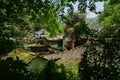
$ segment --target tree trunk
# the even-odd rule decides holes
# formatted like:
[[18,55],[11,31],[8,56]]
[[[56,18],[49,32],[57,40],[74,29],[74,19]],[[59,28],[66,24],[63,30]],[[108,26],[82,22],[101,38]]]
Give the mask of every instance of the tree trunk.
[[73,49],[75,45],[73,40],[71,40],[70,43],[70,49]]

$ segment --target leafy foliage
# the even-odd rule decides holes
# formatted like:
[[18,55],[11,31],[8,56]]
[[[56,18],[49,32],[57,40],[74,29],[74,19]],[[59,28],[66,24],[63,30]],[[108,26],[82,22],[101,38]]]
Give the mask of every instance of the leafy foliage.
[[42,80],[57,80],[58,76],[57,66],[53,60],[49,61],[48,63],[43,71],[43,73]]
[[85,20],[85,15],[86,14],[82,13],[81,14],[77,12],[78,13],[74,13],[72,16],[70,15],[69,14],[64,16],[65,29],[64,30],[64,38],[66,38],[72,42],[75,42],[76,43],[75,46],[82,44],[82,37],[86,37],[87,38],[90,33],[90,29],[88,28],[86,23]]
[[85,17],[84,18],[84,14],[82,15],[83,14],[80,15],[79,13],[75,13],[75,14],[72,15],[74,16],[67,15],[64,17],[64,21],[65,25],[66,25],[64,31],[65,29],[64,34],[65,32],[64,36],[74,40],[75,38],[75,27],[77,31],[78,29],[79,31],[78,27],[75,26],[80,26],[80,25],[82,21]]
[[119,25],[120,19],[117,17],[120,17],[119,11],[120,5],[119,0],[116,4],[116,0],[115,1],[111,0],[109,0],[109,1],[105,3],[105,7],[103,13],[101,13],[99,19],[103,27],[102,27],[101,31],[101,35],[105,37],[110,37],[111,36],[118,31],[119,31],[120,27],[120,23]]
[[[13,38],[14,40],[19,42],[22,43],[21,39],[22,41],[26,36],[28,39],[28,35],[29,35],[35,31],[41,29],[41,28],[45,28],[50,34],[50,36],[53,36],[57,34],[62,33],[63,29],[61,27],[60,22],[62,21],[65,8],[68,7],[69,7],[69,13],[71,16],[74,10],[73,7],[72,3],[73,4],[78,1],[76,0],[53,0],[55,1],[49,0],[16,0],[18,1],[12,0],[0,0],[0,4],[3,4],[0,7],[0,39],[5,40],[10,40],[8,39]],[[78,8],[81,13],[86,11],[87,5],[92,10],[96,9],[95,8],[94,3],[94,1],[89,1],[89,5],[88,5],[86,0],[78,0],[79,4]],[[6,43],[5,45],[7,45]]]
[[[105,4],[105,8],[103,12],[103,13],[100,14],[100,18],[99,18],[102,24],[102,28],[100,32],[97,33],[97,37],[95,33],[94,33],[93,37],[89,40],[88,44],[86,44],[86,50],[83,55],[81,61],[79,65],[79,74],[82,80],[111,80],[119,80],[120,78],[120,48],[120,33],[119,26],[120,28],[118,21],[119,23],[119,19],[116,18],[119,17],[118,11],[119,13],[119,0],[117,4],[116,1],[117,0],[110,0]],[[114,3],[111,3],[112,2]],[[99,33],[101,34],[98,34]]]
[[44,69],[42,74],[41,77],[38,78],[41,80],[77,80],[80,78],[75,76],[78,76],[74,74],[72,74],[74,73],[70,71],[66,69],[66,68],[63,64],[59,66],[55,64],[55,61],[52,60],[48,61],[48,62],[45,68]]
[[[76,0],[56,0],[52,1],[46,0],[17,0],[19,1],[11,0],[13,1],[7,0],[2,0],[1,2],[0,0],[0,4],[4,4],[0,6],[0,36],[1,38],[8,37],[6,38],[18,36],[25,36],[31,30],[36,29],[45,28],[52,34],[50,35],[55,35],[57,33],[61,32],[60,24],[59,22],[62,18],[64,13],[64,9],[67,7],[69,7],[69,14],[72,14],[74,10],[73,7],[74,6],[70,3],[74,3],[73,4],[78,1]],[[88,6],[92,12],[93,9],[93,11],[95,10],[95,6],[94,1],[96,0],[91,1],[91,0],[89,1],[89,5],[87,5],[87,0],[78,0],[79,3],[78,8],[80,12],[85,12],[87,7]],[[23,34],[20,34],[21,33]]]
[[5,40],[1,39],[0,42],[0,56],[4,55],[9,52],[16,48],[17,46],[17,45],[14,41],[10,40]]
[[17,60],[13,60],[13,58],[7,58],[6,60],[2,60],[1,58],[0,63],[0,73],[1,71],[0,75],[0,79],[3,80],[9,80],[7,79],[12,80],[24,80],[32,78],[32,74],[30,77],[30,73],[27,71],[26,67],[27,65],[23,62],[17,58]]
[[[20,0],[16,1],[12,0],[13,1],[6,0],[2,0],[4,1],[0,1],[0,4],[2,4],[4,5],[1,5],[0,10],[0,29],[1,27],[0,31],[1,29],[0,37],[2,38],[6,37],[5,38],[20,36],[18,37],[23,36],[24,36],[31,30],[37,29],[36,28],[36,26],[39,26],[41,28],[43,27],[48,29],[48,31],[49,31],[53,30],[49,27],[54,27],[52,28],[56,29],[53,33],[56,33],[57,29],[59,31],[59,24],[58,17],[56,13],[57,11],[55,10],[58,10],[57,6],[53,5],[51,5],[55,2],[46,1],[48,0],[43,1],[41,0],[39,1],[35,0],[37,1],[31,0]],[[31,25],[32,23],[32,27]],[[20,34],[21,33],[23,34]]]
[[78,80],[77,76],[76,78],[75,75],[76,74],[74,74],[68,70],[66,69],[64,65],[62,65],[58,67],[55,63],[56,62],[52,60],[48,61],[47,65],[46,66],[42,72],[38,70],[36,74],[35,70],[34,72],[28,71],[27,67],[29,66],[22,61],[20,60],[19,59],[17,56],[16,60],[13,60],[13,58],[8,58],[4,60],[2,58],[0,61],[0,66],[1,64],[0,69],[0,73],[1,71],[0,75],[0,79],[3,80],[9,80],[7,79],[12,80],[59,80],[57,79],[62,80]]
[[86,50],[83,55],[83,56],[79,65],[79,73],[82,79],[82,80],[86,79],[87,80],[108,80],[110,79],[115,80],[119,80],[120,78],[120,67],[119,63],[120,59],[120,48],[119,50],[120,44],[119,37],[112,37],[114,38],[109,38],[107,41],[107,38],[103,39],[98,39],[97,41],[93,40],[91,40],[89,44],[86,45]]

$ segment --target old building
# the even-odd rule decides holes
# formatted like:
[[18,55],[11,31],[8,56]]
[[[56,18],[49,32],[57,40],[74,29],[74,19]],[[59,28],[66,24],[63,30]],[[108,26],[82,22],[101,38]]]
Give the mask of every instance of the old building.
[[40,30],[35,32],[35,38],[40,38],[49,36],[47,34],[47,31],[44,29],[42,29]]

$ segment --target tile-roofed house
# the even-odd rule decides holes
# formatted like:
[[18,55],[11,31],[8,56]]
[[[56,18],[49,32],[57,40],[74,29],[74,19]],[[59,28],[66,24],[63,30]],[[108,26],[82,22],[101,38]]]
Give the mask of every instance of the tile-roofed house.
[[40,38],[49,36],[47,34],[47,31],[44,29],[40,29],[40,30],[35,32],[35,38]]

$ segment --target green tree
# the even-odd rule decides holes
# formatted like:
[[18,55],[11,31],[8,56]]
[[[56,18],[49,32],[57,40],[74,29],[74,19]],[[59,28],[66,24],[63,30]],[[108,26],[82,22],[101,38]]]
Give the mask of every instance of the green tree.
[[33,76],[32,76],[31,72],[28,71],[26,67],[27,67],[27,64],[26,64],[22,61],[17,58],[16,60],[13,60],[13,58],[8,58],[4,60],[2,59],[0,59],[0,73],[1,71],[0,75],[0,79],[3,80],[9,80],[7,79],[12,80],[28,80],[32,79]]
[[100,32],[98,32],[97,37],[95,33],[91,39],[89,39],[89,43],[85,45],[86,50],[82,56],[81,63],[80,61],[79,68],[79,74],[81,78],[81,80],[111,80],[119,80],[120,78],[120,67],[119,63],[120,59],[120,41],[120,37],[119,22],[118,24],[119,18],[118,20],[119,14],[116,12],[119,12],[119,1],[113,0],[108,0],[107,4],[106,2],[105,4],[105,8],[103,12],[103,13],[100,14],[100,18],[99,18],[102,24],[102,28]]
[[50,60],[50,62],[49,60],[43,71],[41,76],[38,76],[40,77],[36,80],[77,80],[80,78],[78,76],[68,69],[62,64],[59,66],[56,64],[54,60]]
[[55,65],[55,61],[51,60],[49,61],[48,61],[47,65],[46,65],[44,70],[43,71],[43,75],[42,75],[40,80],[58,80],[58,69],[56,63]]
[[[64,12],[64,10],[67,6],[69,8],[68,12],[71,16],[74,10],[73,7],[72,3],[73,4],[77,1],[78,1],[79,4],[78,7],[79,12],[85,12],[87,7],[89,7],[90,10],[94,11],[95,9],[94,1],[96,0],[91,1],[91,0],[89,1],[89,5],[87,5],[87,1],[86,0],[16,0],[0,0],[0,4],[3,4],[0,7],[0,39],[2,39],[3,43],[2,45],[6,45],[8,44],[4,43],[4,40],[10,40],[12,38],[15,42],[19,42],[22,43],[22,40],[36,30],[39,30],[41,28],[45,28],[50,34],[50,36],[53,36],[57,34],[62,32],[62,28],[60,26],[60,22],[62,21]],[[7,48],[3,49],[5,50],[1,50],[4,52],[5,52]]]
[[81,13],[75,13],[71,16],[72,15],[65,15],[64,20],[65,26],[64,33],[64,37],[69,39],[70,41],[73,45],[72,49],[73,47],[74,49],[74,43],[75,41],[79,43],[76,44],[79,44],[80,43],[80,39],[81,41],[83,36],[86,37],[88,36],[86,35],[89,35],[90,30],[87,26],[86,22],[85,21],[85,14],[83,13],[79,14]]
[[104,10],[100,15],[99,19],[101,23],[102,26],[101,31],[100,30],[102,36],[105,37],[110,37],[115,33],[120,30],[120,22],[119,24],[120,20],[119,18],[120,16],[119,11],[120,13],[119,8],[120,10],[120,2],[115,0],[107,0],[109,1],[105,2],[105,5]]
[[5,53],[9,53],[10,52],[18,46],[15,45],[17,45],[14,41],[10,40],[5,40],[1,39],[0,42],[0,56],[1,58],[4,54],[5,56]]
[[[61,17],[61,20],[64,13],[64,9],[67,7],[69,7],[69,14],[73,13],[74,9],[73,10],[73,6],[70,2],[75,3],[77,0],[53,0],[55,1],[49,0],[17,0],[19,1],[11,0],[1,0],[0,3],[1,4],[2,4],[0,8],[0,38],[7,38],[17,36],[22,36],[22,37],[26,35],[30,31],[37,27],[43,28],[43,27],[47,29],[51,34],[51,35],[55,35],[57,33],[61,32],[60,26],[59,23]],[[78,8],[80,12],[85,12],[87,7],[88,6],[90,10],[95,10],[95,8],[94,1],[89,0],[89,5],[87,5],[87,1],[85,0],[78,0],[79,1],[79,3]]]
[[[47,27],[48,28],[48,32],[49,31],[53,30],[49,27],[53,26],[54,30],[55,28],[56,30],[54,31],[51,32],[56,33],[58,32],[56,31],[57,30],[59,30],[59,24],[56,12],[57,8],[52,5],[54,3],[47,1],[47,0],[43,2],[42,0],[38,1],[30,0],[17,0],[19,1],[11,0],[13,1],[6,0],[2,0],[4,1],[0,1],[0,4],[2,4],[4,5],[1,5],[0,10],[0,15],[1,13],[0,17],[1,19],[0,27],[1,25],[0,34],[0,38],[6,38],[10,39],[8,38],[13,37],[17,38],[15,37],[20,36],[18,37],[22,36],[22,37],[26,36],[27,32],[29,32],[37,26],[43,27]],[[31,22],[33,26],[30,26]],[[54,21],[54,25],[53,23]],[[50,24],[51,22],[51,26]]]
[[[115,36],[110,39],[103,38],[103,39],[94,40],[94,39],[90,41],[90,43],[86,45],[86,50],[82,56],[81,62],[80,62],[79,66],[79,70],[80,78],[83,80],[108,80],[110,79],[115,80],[119,80],[120,78],[120,67],[119,63],[120,57],[119,53],[120,51],[119,46],[120,48],[120,40],[119,42],[120,37],[117,37]],[[118,35],[117,33],[116,35]]]

